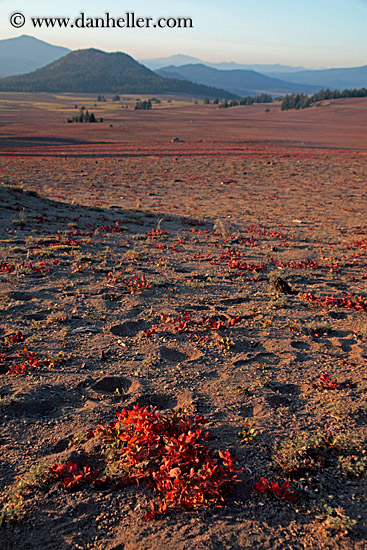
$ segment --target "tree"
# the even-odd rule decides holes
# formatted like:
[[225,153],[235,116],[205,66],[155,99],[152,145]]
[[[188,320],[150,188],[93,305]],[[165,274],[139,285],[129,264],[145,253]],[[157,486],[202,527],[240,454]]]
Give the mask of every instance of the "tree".
[[135,110],[151,110],[152,108],[152,103],[150,100],[146,100],[142,101],[140,99],[136,101]]

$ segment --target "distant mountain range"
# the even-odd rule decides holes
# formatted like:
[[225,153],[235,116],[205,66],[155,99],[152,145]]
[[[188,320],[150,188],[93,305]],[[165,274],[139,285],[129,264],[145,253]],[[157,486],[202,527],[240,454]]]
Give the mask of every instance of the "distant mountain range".
[[68,54],[71,50],[66,48],[52,45],[27,35],[23,35],[15,38],[0,40],[0,77],[22,74],[30,72],[42,67]]
[[23,35],[16,38],[0,40],[0,90],[27,91],[79,91],[137,93],[183,93],[195,95],[230,99],[237,95],[255,95],[261,93],[280,95],[288,93],[313,93],[323,88],[342,90],[367,87],[367,65],[361,67],[324,69],[313,70],[277,64],[240,64],[231,62],[209,63],[195,57],[179,54],[168,57],[144,60],[139,63],[129,56],[120,52],[109,54],[92,49],[73,52],[66,48],[55,46],[27,35]]
[[45,67],[30,73],[16,76],[12,76],[0,79],[0,91],[31,92],[46,92],[59,93],[64,92],[87,93],[98,93],[155,94],[166,93],[187,94],[187,95],[233,99],[236,95],[228,91],[182,80],[168,79],[160,76],[136,61],[128,55],[120,52],[108,53],[93,49],[86,49],[72,52]]
[[190,64],[181,66],[169,66],[155,71],[162,77],[188,80],[194,82],[226,89],[235,94],[242,96],[266,93],[275,95],[288,94],[300,92],[305,93],[313,93],[320,90],[321,87],[304,84],[289,83],[279,79],[264,75],[252,70],[220,70],[212,68],[202,64]]
[[194,64],[200,64],[220,70],[253,70],[265,74],[275,74],[281,72],[291,72],[308,70],[304,67],[294,67],[286,65],[274,64],[241,64],[233,62],[210,63],[195,57],[179,54],[178,54],[167,57],[139,60],[144,65],[153,70],[160,69],[164,67],[171,66],[179,67],[183,65]]
[[317,70],[308,70],[294,73],[284,72],[279,73],[277,76],[283,80],[305,84],[317,84],[319,88],[327,88],[341,90],[367,87],[367,65],[364,66],[351,68],[341,68]]

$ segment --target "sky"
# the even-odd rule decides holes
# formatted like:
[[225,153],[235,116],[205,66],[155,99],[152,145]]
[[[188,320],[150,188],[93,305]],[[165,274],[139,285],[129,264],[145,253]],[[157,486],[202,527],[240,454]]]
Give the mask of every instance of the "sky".
[[[93,47],[107,51],[123,51],[138,59],[164,57],[179,53],[194,56],[210,62],[233,61],[239,63],[276,63],[313,68],[361,66],[367,64],[367,0],[156,0],[152,2],[137,0],[89,0],[85,2],[77,0],[0,0],[0,40],[27,34],[53,44],[75,49]],[[134,12],[137,17],[190,17],[193,22],[193,29],[129,29],[33,28],[30,17],[78,17],[82,11],[86,17],[103,17],[106,11],[114,18],[124,17],[126,12]],[[14,12],[23,13],[27,22],[20,29],[11,27],[9,19]]]

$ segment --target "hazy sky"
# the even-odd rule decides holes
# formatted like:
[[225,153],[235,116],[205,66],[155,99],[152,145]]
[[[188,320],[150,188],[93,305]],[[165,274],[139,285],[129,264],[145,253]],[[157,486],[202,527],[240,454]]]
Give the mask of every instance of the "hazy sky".
[[[74,0],[0,0],[0,38],[8,38],[28,34],[51,43],[75,49],[93,47],[109,51],[123,51],[138,59],[166,56],[181,53],[198,57],[208,61],[234,61],[242,63],[276,63],[314,67],[341,67],[367,65],[367,0],[158,0],[148,2],[139,0],[89,0],[85,2]],[[113,18],[123,17],[126,12],[135,12],[136,16],[147,17],[192,17],[194,29],[55,29],[34,29],[29,21],[19,30],[10,26],[9,17],[13,12],[22,12],[27,19],[36,16],[49,16],[76,17],[83,11],[88,17],[103,16],[107,10]]]

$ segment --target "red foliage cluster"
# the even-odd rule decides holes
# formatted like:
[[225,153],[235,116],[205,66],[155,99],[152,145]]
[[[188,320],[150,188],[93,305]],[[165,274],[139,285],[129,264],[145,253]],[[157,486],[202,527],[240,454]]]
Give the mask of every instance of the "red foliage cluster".
[[261,478],[261,481],[254,484],[254,489],[258,492],[262,494],[266,493],[271,495],[280,500],[289,500],[295,502],[297,498],[294,492],[289,490],[289,481],[284,481],[281,486],[275,482],[270,482],[265,478]]
[[[225,321],[221,320],[214,320],[206,317],[196,320],[193,319],[194,313],[190,313],[186,311],[184,313],[172,318],[167,314],[161,313],[160,316],[160,322],[163,323],[162,331],[168,331],[168,325],[172,325],[172,328],[175,333],[192,333],[197,330],[204,331],[211,330],[215,331],[228,329],[242,322],[243,318],[244,317],[238,316],[232,318],[228,316],[229,317]],[[158,330],[155,324],[150,331],[144,331],[148,337],[157,333]]]
[[152,229],[151,231],[144,233],[146,234],[148,238],[154,239],[158,239],[159,237],[164,235],[168,235],[169,234],[165,231],[160,229]]
[[201,252],[196,252],[196,250],[192,256],[192,259],[197,260],[202,260],[211,258],[211,254],[209,252],[208,254],[204,256]]
[[221,505],[225,502],[224,497],[234,491],[240,470],[234,466],[234,460],[228,451],[215,453],[205,444],[211,438],[207,432],[203,433],[201,428],[207,421],[203,416],[199,415],[192,419],[182,411],[172,411],[170,415],[164,416],[147,407],[140,407],[138,403],[130,410],[117,413],[118,421],[109,423],[108,428],[101,425],[87,435],[93,436],[97,433],[102,433],[106,442],[115,445],[121,451],[121,463],[127,475],[120,480],[120,486],[145,481],[158,495],[158,504],[153,502],[151,511],[146,513],[146,519],[150,520],[173,509],[194,509],[211,503]]
[[128,291],[132,294],[134,294],[142,290],[150,288],[151,284],[146,278],[145,273],[140,276],[136,276],[130,279],[126,280],[121,280],[115,277],[112,273],[108,273],[108,281],[113,284],[119,283],[125,286]]
[[193,229],[186,228],[185,227],[183,231],[188,232],[195,233],[200,235],[207,234],[210,232],[209,229],[206,229],[204,230],[192,228]]
[[44,246],[48,245],[50,247],[54,247],[62,245],[69,246],[78,246],[82,244],[83,244],[83,242],[72,239],[68,237],[64,240],[62,240],[61,236],[57,235],[55,241],[49,241],[41,240],[37,241],[36,245],[39,246]]
[[230,249],[222,250],[221,255],[219,259],[222,260],[224,259],[229,260],[240,259],[244,257],[244,252],[240,251],[237,247],[233,249]]
[[227,263],[228,269],[237,269],[243,271],[250,271],[254,273],[260,272],[264,270],[266,268],[265,267],[262,263],[261,265],[255,264],[249,264],[246,262],[239,260],[233,259]]
[[296,262],[292,261],[285,262],[277,261],[275,262],[276,266],[282,268],[286,267],[294,269],[324,269],[324,266],[320,265],[317,261],[311,260],[304,260]]
[[[264,264],[259,265],[255,264],[249,264],[241,260],[246,254],[240,250],[236,247],[237,248],[231,249],[222,250],[221,255],[218,261],[229,260],[227,263],[228,269],[237,269],[245,271],[251,271],[255,273],[258,272],[263,271],[265,267]],[[254,240],[251,245],[252,246],[257,246],[257,244]]]
[[313,383],[311,383],[312,387],[313,387],[324,390],[325,389],[329,389],[334,390],[339,388],[339,386],[336,382],[331,379],[331,375],[328,375],[324,373],[322,375],[321,373],[319,380],[317,384]]
[[355,248],[367,249],[367,239],[363,239],[359,240],[354,240],[353,239],[352,244],[347,245],[347,247],[348,249]]
[[110,233],[117,233],[121,232],[126,231],[126,228],[124,226],[120,226],[120,222],[118,221],[116,221],[113,226],[102,225],[98,228],[100,231],[104,231]]
[[243,243],[247,246],[256,247],[258,246],[258,242],[254,240],[252,235],[251,234],[250,239],[243,239]]
[[32,371],[39,367],[39,358],[36,352],[23,351],[17,353],[25,359],[21,364],[17,364],[10,367],[6,374],[9,375],[13,375],[24,374],[28,372]]
[[6,336],[5,339],[6,343],[10,345],[17,343],[18,343],[24,340],[24,336],[21,330],[12,334]]
[[276,261],[272,258],[271,260],[275,263],[277,267],[283,268],[286,267],[294,269],[328,270],[333,271],[340,272],[340,267],[338,262],[334,261],[329,265],[325,264],[321,264],[315,260],[302,260],[297,262],[291,261],[286,262]]
[[14,271],[15,270],[15,266],[6,262],[2,261],[0,263],[0,272],[8,272],[10,273]]
[[[29,262],[24,261],[19,264],[19,268],[26,268],[36,273],[43,274],[52,271],[52,267],[47,267],[45,260],[40,260],[37,265],[31,261],[27,261]],[[2,261],[0,264],[0,272],[7,272],[11,273],[15,271],[15,266]]]
[[160,318],[161,322],[165,325],[162,330],[167,330],[167,326],[168,324],[172,325],[173,330],[178,333],[185,332],[189,332],[190,328],[194,326],[194,321],[192,321],[192,316],[193,318],[194,313],[190,313],[186,311],[182,314],[180,314],[174,318],[170,318],[168,314],[161,313]]
[[367,311],[367,300],[361,296],[356,296],[356,297],[352,294],[339,298],[333,297],[335,296],[318,297],[310,293],[301,296],[301,298],[314,304],[322,308],[343,307],[351,310],[362,311]]
[[40,273],[38,274],[44,275],[44,274],[52,271],[52,268],[47,266],[45,260],[40,260],[37,265],[35,264],[31,261],[28,262],[24,261],[19,265],[20,268],[24,268],[29,269],[35,273]]
[[270,230],[269,230],[264,227],[262,227],[258,224],[255,224],[244,229],[244,232],[247,233],[252,233],[252,234],[268,236],[273,237],[279,239],[288,239],[288,235],[285,234],[278,231]]
[[62,480],[64,485],[68,490],[75,491],[80,489],[84,484],[92,484],[97,487],[101,487],[108,484],[110,480],[109,478],[99,478],[100,471],[99,469],[91,471],[89,466],[87,465],[78,470],[76,464],[70,461],[66,464],[56,464],[49,468],[49,473],[58,480]]

